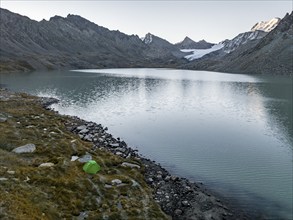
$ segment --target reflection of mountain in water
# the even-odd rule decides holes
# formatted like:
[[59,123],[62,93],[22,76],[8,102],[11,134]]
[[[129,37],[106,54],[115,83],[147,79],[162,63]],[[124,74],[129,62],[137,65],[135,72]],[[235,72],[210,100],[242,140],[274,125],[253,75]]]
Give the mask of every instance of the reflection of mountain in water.
[[154,69],[113,69],[109,70],[96,70],[80,72],[50,72],[50,78],[47,72],[38,72],[25,75],[19,74],[1,75],[1,81],[10,88],[40,94],[54,95],[62,101],[54,107],[63,114],[76,115],[88,120],[104,124],[115,136],[119,136],[131,146],[137,147],[141,153],[150,157],[166,166],[175,164],[173,173],[183,176],[190,176],[211,186],[212,189],[217,190],[216,182],[228,190],[224,191],[226,198],[238,199],[245,195],[239,202],[244,208],[254,204],[256,197],[263,206],[258,205],[256,210],[271,216],[283,216],[290,219],[292,203],[292,155],[291,142],[285,141],[292,138],[291,122],[292,104],[291,93],[292,89],[291,78],[285,77],[254,76],[180,70]]

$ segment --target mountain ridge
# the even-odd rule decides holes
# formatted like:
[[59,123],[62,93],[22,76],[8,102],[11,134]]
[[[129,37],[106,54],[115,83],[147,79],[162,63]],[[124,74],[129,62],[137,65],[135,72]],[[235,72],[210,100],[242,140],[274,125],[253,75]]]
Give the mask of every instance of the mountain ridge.
[[[247,32],[241,33],[231,40],[222,41],[223,47],[212,48],[215,44],[209,43],[204,40],[197,42],[187,37],[177,44],[173,44],[164,39],[149,33],[141,40],[136,34],[128,35],[116,30],[110,30],[94,23],[78,15],[67,14],[67,17],[55,16],[47,20],[36,21],[22,15],[17,14],[5,9],[0,8],[1,27],[0,46],[0,71],[4,72],[61,69],[111,68],[128,67],[150,67],[181,68],[230,72],[252,73],[253,72],[266,73],[273,71],[279,74],[292,74],[292,62],[287,58],[292,56],[292,12],[280,20],[274,18],[267,22],[258,22]],[[197,50],[209,50],[207,54],[201,51],[201,56],[194,54]],[[261,65],[255,65],[252,56],[256,60],[261,61]],[[193,57],[198,60],[188,59],[183,57]],[[255,66],[255,72],[251,68]]]
[[211,48],[214,44],[215,46],[215,44],[204,41],[206,40],[201,40],[197,42],[196,42],[190,38],[186,36],[183,41],[180,42],[173,45],[177,46],[177,48],[182,49],[206,49]]
[[288,12],[285,16],[273,30],[268,33],[261,39],[255,39],[239,46],[239,47],[232,52],[224,55],[220,50],[207,55],[200,59],[181,66],[181,68],[215,71],[234,73],[264,74],[292,75],[293,65],[292,61],[293,49],[293,11],[290,15]]

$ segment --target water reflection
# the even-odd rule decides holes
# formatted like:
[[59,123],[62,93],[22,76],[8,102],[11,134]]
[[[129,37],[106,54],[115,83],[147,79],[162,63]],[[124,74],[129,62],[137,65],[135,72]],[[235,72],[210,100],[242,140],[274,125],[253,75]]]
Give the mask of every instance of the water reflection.
[[14,90],[26,91],[34,94],[54,96],[60,99],[62,103],[55,105],[55,109],[65,114],[77,115],[87,120],[95,121],[109,127],[112,133],[123,138],[134,147],[138,147],[141,153],[154,159],[171,169],[173,173],[203,182],[209,187],[222,194],[227,198],[237,200],[242,207],[251,210],[257,215],[264,212],[266,216],[288,219],[292,216],[292,83],[286,78],[265,77],[179,70],[143,69],[113,69],[111,70],[88,70],[84,72],[70,72],[32,73],[24,76],[19,74],[1,76],[1,82]]

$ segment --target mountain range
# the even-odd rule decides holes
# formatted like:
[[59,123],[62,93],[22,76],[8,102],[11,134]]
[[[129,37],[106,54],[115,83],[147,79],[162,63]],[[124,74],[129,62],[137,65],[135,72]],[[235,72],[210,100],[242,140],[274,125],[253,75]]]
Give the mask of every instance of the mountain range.
[[96,24],[77,15],[70,14],[66,17],[54,16],[50,20],[34,21],[27,17],[0,8],[0,28],[1,32],[0,41],[0,72],[64,69],[108,68],[129,67],[164,67],[203,70],[219,71],[237,73],[261,73],[292,74],[292,50],[293,45],[292,24],[292,12],[282,19],[274,18],[267,22],[258,22],[247,32],[241,33],[231,40],[225,40],[217,44],[210,43],[203,40],[196,42],[188,37],[175,45],[149,32],[142,40],[136,35],[127,35],[119,31],[112,31]]

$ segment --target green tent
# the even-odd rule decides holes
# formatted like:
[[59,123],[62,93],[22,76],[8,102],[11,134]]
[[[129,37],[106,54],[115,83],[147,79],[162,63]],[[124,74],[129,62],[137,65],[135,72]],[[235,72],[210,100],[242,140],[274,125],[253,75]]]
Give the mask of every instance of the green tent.
[[92,174],[96,174],[101,168],[99,164],[97,164],[97,162],[93,160],[89,160],[83,167],[83,170],[87,173]]

